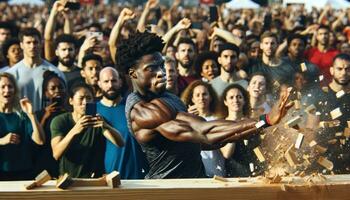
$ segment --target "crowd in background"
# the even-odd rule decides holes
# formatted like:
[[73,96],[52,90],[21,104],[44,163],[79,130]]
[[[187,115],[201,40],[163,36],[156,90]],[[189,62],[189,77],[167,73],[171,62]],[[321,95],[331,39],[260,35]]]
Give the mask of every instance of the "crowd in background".
[[[222,5],[211,6],[185,7],[180,0],[175,0],[171,6],[162,5],[156,0],[149,0],[143,5],[82,5],[79,10],[70,9],[64,1],[57,1],[52,5],[31,7],[27,5],[11,5],[0,3],[0,109],[0,180],[14,180],[31,179],[45,168],[54,178],[68,172],[74,177],[97,177],[115,170],[120,171],[122,179],[143,179],[150,168],[142,149],[128,129],[125,114],[125,102],[127,95],[134,90],[128,76],[117,63],[118,52],[125,51],[118,43],[133,34],[146,31],[155,33],[163,39],[165,46],[163,50],[164,68],[166,75],[167,90],[180,97],[189,112],[208,120],[223,119],[235,121],[248,118],[254,118],[269,112],[277,97],[279,89],[285,85],[294,89],[290,100],[300,103],[303,109],[311,105],[315,105],[315,112],[310,113],[304,127],[314,131],[316,142],[327,148],[325,156],[334,163],[333,173],[349,173],[350,159],[348,135],[344,134],[337,138],[336,144],[327,142],[336,134],[347,129],[350,111],[350,9],[336,11],[329,5],[320,10],[314,9],[308,11],[299,5],[284,7],[275,5],[254,10],[250,9],[231,10]],[[259,168],[259,162],[252,150],[260,144],[260,136],[253,136],[243,141],[227,144],[216,150],[203,150],[201,154],[207,176],[219,175],[229,177],[262,175],[263,169],[250,170],[251,162]],[[338,126],[319,127],[319,121],[330,121],[338,119]],[[98,115],[87,115],[87,105],[93,102]],[[329,113],[337,108],[341,115],[336,117]],[[315,166],[315,171],[325,171]]]

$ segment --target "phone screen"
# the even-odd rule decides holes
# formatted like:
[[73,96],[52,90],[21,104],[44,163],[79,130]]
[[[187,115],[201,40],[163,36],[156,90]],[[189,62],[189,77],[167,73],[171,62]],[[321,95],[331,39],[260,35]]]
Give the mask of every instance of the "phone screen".
[[212,6],[208,7],[210,8],[209,12],[210,10],[210,20],[209,18],[210,22],[210,23],[214,22],[218,20],[218,11],[216,6]]
[[96,116],[96,103],[87,103],[86,105],[86,109],[85,114],[88,115],[92,116]]
[[71,10],[79,10],[80,8],[80,3],[78,2],[72,2],[68,1],[65,5],[65,7],[70,9]]

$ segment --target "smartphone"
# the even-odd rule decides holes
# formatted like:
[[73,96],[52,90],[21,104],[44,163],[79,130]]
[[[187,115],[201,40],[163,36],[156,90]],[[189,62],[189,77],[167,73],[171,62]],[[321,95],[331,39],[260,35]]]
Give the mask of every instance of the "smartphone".
[[87,37],[96,37],[98,41],[102,41],[103,39],[103,33],[101,32],[93,32],[89,31],[88,33],[87,31]]
[[78,2],[67,1],[65,5],[65,8],[67,8],[71,10],[79,10],[80,8],[80,3]]
[[56,106],[58,106],[58,107],[63,105],[63,98],[61,97],[56,97],[51,100],[51,104],[56,103],[55,107]]
[[85,114],[91,116],[96,116],[96,103],[87,103],[86,106]]
[[210,23],[214,22],[218,20],[218,11],[216,6],[210,6],[209,8],[209,12],[210,16],[209,14],[209,19]]

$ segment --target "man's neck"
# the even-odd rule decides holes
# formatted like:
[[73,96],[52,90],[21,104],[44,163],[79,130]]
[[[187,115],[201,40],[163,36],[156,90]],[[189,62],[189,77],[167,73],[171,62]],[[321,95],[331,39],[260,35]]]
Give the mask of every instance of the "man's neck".
[[122,96],[118,96],[116,99],[112,100],[109,99],[104,96],[103,97],[101,100],[101,103],[106,106],[109,107],[117,106],[120,102],[122,98],[120,97]]
[[221,70],[220,77],[222,80],[223,81],[227,83],[232,82],[236,79],[237,79],[237,78],[234,72],[236,71],[230,72],[232,73],[225,71],[222,67]]
[[180,76],[187,77],[191,75],[191,73],[190,69],[184,67],[180,64],[178,64],[178,71]]
[[290,60],[291,61],[297,63],[301,62],[305,59],[304,58],[301,54],[300,56],[295,56],[289,53],[288,52],[288,57]]
[[348,93],[349,91],[350,93],[350,84],[345,85],[341,85],[337,83],[333,80],[332,81],[329,85],[329,86],[334,92],[338,92],[342,90],[343,90]]
[[328,50],[328,46],[326,45],[320,44],[320,42],[317,46],[318,50],[321,52],[326,52]]
[[24,57],[24,64],[29,67],[32,68],[34,68],[42,64],[43,62],[43,58],[42,60],[40,56],[36,57]]
[[65,72],[71,72],[74,68],[74,66],[71,67],[63,65],[63,64],[59,62],[57,67],[60,71]]
[[279,65],[280,61],[280,60],[273,56],[267,56],[264,54],[263,53],[262,58],[263,63],[271,67],[274,67]]

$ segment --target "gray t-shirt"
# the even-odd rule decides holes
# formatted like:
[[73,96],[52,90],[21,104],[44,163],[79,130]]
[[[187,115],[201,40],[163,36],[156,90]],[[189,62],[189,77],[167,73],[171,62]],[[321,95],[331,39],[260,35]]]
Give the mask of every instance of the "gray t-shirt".
[[44,60],[40,65],[34,68],[31,68],[25,65],[24,60],[22,60],[6,71],[14,76],[17,82],[20,92],[20,98],[27,97],[29,98],[33,105],[34,112],[42,109],[43,105],[42,98],[43,100],[43,91],[42,93],[43,79],[44,81],[43,75],[45,71],[49,70],[54,72],[65,81],[65,75],[53,65],[48,62]]
[[248,85],[248,83],[247,81],[243,79],[239,80],[226,82],[222,80],[220,76],[218,76],[210,81],[210,83],[216,93],[218,98],[221,99],[221,97],[223,93],[226,88],[227,87],[232,84],[236,84],[240,85],[244,88],[246,89]]

